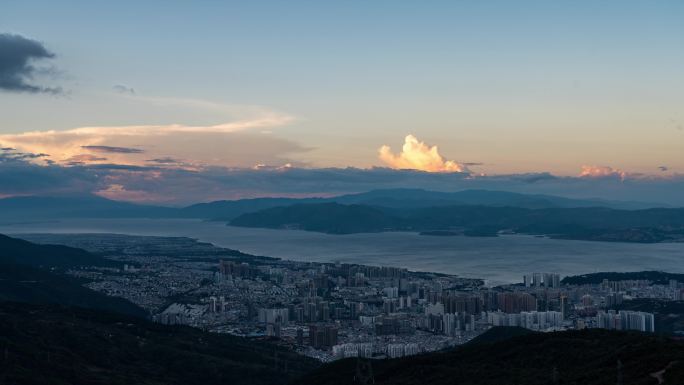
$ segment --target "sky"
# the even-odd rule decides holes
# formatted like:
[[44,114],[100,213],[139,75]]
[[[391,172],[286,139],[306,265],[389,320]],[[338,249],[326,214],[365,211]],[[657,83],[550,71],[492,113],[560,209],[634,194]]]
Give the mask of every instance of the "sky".
[[[556,189],[567,195],[615,196],[615,191],[601,186],[616,183],[626,190],[616,196],[631,200],[660,200],[674,205],[684,170],[684,44],[683,1],[427,1],[370,1],[323,2],[307,1],[59,1],[4,0],[0,6],[0,148],[0,196],[83,191],[123,200],[179,202],[279,194],[330,194],[374,187],[420,185],[421,177],[406,177],[405,168],[436,174],[437,189],[469,188],[531,175],[550,175],[562,181],[593,181],[594,189]],[[371,182],[315,186],[319,170],[362,174]],[[302,188],[281,188],[276,176],[296,172],[314,180],[296,184]],[[52,189],[34,187],[33,172],[48,173],[66,186]],[[256,185],[241,186],[245,174],[265,180]],[[501,189],[524,189],[513,182],[492,185]],[[646,190],[623,187],[631,183],[650,187]],[[547,186],[528,190],[534,192],[557,191]],[[177,174],[192,175],[192,181],[181,181]],[[176,194],[157,193],[162,185]],[[454,179],[474,181],[461,187]],[[230,176],[230,184],[215,175]],[[205,186],[195,192],[190,184]]]

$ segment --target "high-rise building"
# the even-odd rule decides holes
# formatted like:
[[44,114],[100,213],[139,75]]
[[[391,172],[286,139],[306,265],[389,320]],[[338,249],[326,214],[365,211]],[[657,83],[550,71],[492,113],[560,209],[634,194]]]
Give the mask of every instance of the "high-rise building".
[[262,308],[258,310],[258,318],[259,322],[268,324],[269,323],[275,323],[278,318],[282,324],[288,324],[289,320],[289,309],[285,308],[276,308],[268,309]]
[[533,273],[533,285],[536,287],[540,287],[542,284],[542,277],[541,273]]
[[444,305],[441,303],[436,303],[434,304],[428,304],[425,308],[425,314],[428,315],[441,315],[445,313]]
[[447,294],[443,296],[444,310],[445,313],[458,313],[479,314],[483,310],[482,299],[481,295],[475,295],[451,294]]
[[629,311],[621,311],[617,312],[613,310],[609,310],[608,312],[600,311],[596,317],[596,324],[598,328],[622,330],[636,330],[644,332],[655,332],[655,318],[652,313]]
[[317,308],[316,303],[311,302],[307,304],[306,309],[306,316],[309,322],[316,322],[318,319]]
[[258,269],[251,266],[247,263],[239,263],[231,261],[225,261],[221,260],[219,264],[219,270],[220,274],[224,277],[229,276],[233,277],[248,278],[255,278],[258,274]]
[[443,315],[443,324],[444,334],[448,336],[452,336],[456,335],[460,331],[457,327],[458,323],[458,318],[457,314],[452,313],[448,313]]
[[338,328],[334,326],[328,325],[325,328],[325,341],[324,345],[329,348],[335,345],[337,345],[338,339]]
[[271,337],[280,338],[281,334],[281,323],[279,322],[274,322],[276,323],[271,323],[267,324],[266,331],[266,335]]
[[497,297],[497,301],[499,309],[506,313],[519,313],[523,311],[533,311],[537,310],[537,301],[535,297],[527,293],[513,292],[511,293],[499,293]]
[[387,287],[383,289],[383,293],[385,297],[390,298],[397,298],[399,294],[399,288],[397,287]]
[[560,310],[562,317],[563,320],[567,317],[568,303],[567,296],[563,294],[561,294],[559,300],[559,304]]
[[309,341],[310,345],[316,349],[329,348],[337,344],[338,340],[338,327],[331,325],[326,325],[324,326],[316,324],[309,325]]
[[528,274],[527,274],[523,276],[523,280],[524,286],[528,288],[532,286],[533,284],[533,279],[532,275]]

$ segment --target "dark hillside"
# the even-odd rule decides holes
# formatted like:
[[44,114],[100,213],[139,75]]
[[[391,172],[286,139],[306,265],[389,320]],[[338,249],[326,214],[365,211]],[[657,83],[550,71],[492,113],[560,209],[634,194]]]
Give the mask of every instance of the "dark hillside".
[[85,385],[116,384],[157,385],[201,385],[224,384],[239,385],[282,384],[318,366],[317,362],[266,342],[253,341],[233,336],[203,332],[194,328],[165,326],[139,319],[79,308],[11,303],[0,303],[0,383],[17,385],[40,384],[81,384]]
[[[657,384],[656,379],[650,375],[669,367],[664,375],[665,384],[684,384],[684,343],[637,333],[611,332],[603,330],[581,331],[530,334],[507,339],[494,343],[469,344],[449,352],[434,353],[399,359],[371,362],[375,384],[411,385],[415,384],[448,385],[542,385],[555,384],[600,385],[615,384],[618,374],[618,359],[622,366],[621,372],[624,384],[636,385]],[[362,383],[354,380],[357,375],[357,359],[347,359],[324,366],[305,377],[297,384],[336,385]]]

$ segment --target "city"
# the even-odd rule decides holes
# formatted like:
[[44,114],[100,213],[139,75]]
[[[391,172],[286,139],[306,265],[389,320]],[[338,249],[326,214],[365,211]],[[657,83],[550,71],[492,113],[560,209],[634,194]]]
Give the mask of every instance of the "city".
[[214,332],[275,341],[297,352],[325,362],[347,357],[393,358],[440,350],[465,343],[494,326],[514,326],[542,332],[595,328],[656,332],[656,317],[652,312],[621,310],[622,305],[641,300],[680,301],[684,292],[682,283],[671,279],[661,284],[643,279],[611,281],[606,279],[590,284],[566,284],[557,273],[531,273],[521,278],[521,283],[490,287],[485,286],[483,280],[388,267],[289,261],[265,257],[253,257],[186,238],[156,237],[138,237],[115,235],[50,235],[24,235],[27,240],[67,244],[83,248],[124,264],[122,269],[93,267],[69,271],[72,275],[90,280],[87,287],[114,296],[125,298],[147,310],[154,321],[168,325],[182,324]]

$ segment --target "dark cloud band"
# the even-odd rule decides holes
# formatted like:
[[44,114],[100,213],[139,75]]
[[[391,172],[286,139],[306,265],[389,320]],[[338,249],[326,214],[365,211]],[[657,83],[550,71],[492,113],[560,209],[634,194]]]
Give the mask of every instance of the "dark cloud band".
[[44,154],[0,152],[0,195],[42,195],[94,193],[107,190],[114,182],[123,189],[145,195],[164,196],[167,202],[179,204],[225,199],[264,196],[326,196],[388,188],[418,188],[437,191],[456,191],[468,189],[501,190],[521,193],[554,195],[575,198],[600,198],[614,200],[664,203],[674,206],[684,206],[684,175],[674,174],[667,178],[643,177],[622,179],[608,176],[588,178],[556,176],[548,173],[483,176],[474,176],[462,173],[433,173],[410,170],[397,170],[386,168],[359,169],[355,168],[273,168],[257,169],[214,167],[198,169],[186,169],[159,162],[151,162],[146,166],[125,165],[101,163],[88,163],[100,157],[77,159],[67,167],[51,164],[43,160]]
[[37,41],[29,39],[19,35],[5,33],[0,35],[0,90],[19,92],[44,93],[50,93],[55,94],[63,92],[60,88],[46,87],[30,83],[37,71],[34,63],[41,60],[52,59],[55,55],[51,52],[41,43]]
[[81,148],[97,152],[108,153],[114,153],[131,154],[144,153],[145,151],[141,149],[125,147],[104,146],[96,145],[98,146],[92,145],[94,146],[81,146]]

